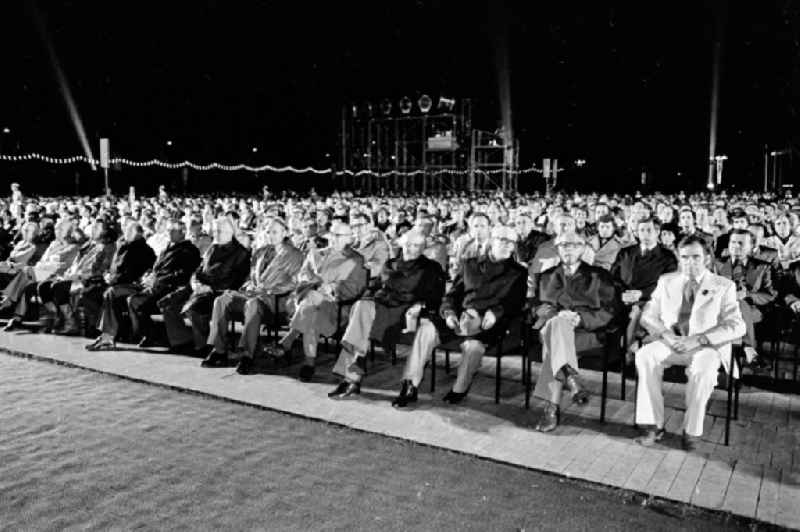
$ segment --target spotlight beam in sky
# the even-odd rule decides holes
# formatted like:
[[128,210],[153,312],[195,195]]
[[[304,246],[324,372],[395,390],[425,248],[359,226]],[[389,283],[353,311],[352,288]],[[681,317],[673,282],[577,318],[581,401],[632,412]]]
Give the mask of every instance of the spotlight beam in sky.
[[66,105],[70,119],[74,127],[80,143],[93,171],[96,170],[96,167],[86,132],[79,114],[77,106],[73,97],[66,77],[57,56],[51,39],[47,30],[44,18],[39,10],[35,0],[29,0],[28,4],[34,20],[35,25],[46,51],[47,55]]

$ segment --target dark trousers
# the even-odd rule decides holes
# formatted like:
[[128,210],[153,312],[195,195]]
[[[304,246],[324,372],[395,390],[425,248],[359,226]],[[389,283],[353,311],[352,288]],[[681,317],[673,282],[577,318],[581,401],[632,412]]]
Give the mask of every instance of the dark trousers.
[[[193,343],[195,349],[202,349],[205,345],[210,333],[210,321],[214,299],[220,292],[193,293],[191,290],[175,291],[159,301],[159,306],[162,310],[167,336],[170,346],[175,347]],[[191,326],[186,325],[184,317],[188,317]],[[186,307],[186,312],[181,312]]]
[[155,290],[151,288],[145,288],[139,292],[128,296],[127,303],[132,329],[132,337],[137,338],[147,336],[152,337],[154,334],[154,325],[150,316],[160,312],[157,305],[158,301],[168,293],[163,290]]
[[55,281],[49,280],[38,283],[37,287],[37,291],[42,304],[52,303],[58,306],[65,305],[70,303],[70,292],[72,281],[58,280]]
[[100,316],[97,328],[103,333],[107,334],[115,338],[119,332],[122,311],[127,305],[127,298],[141,290],[140,286],[128,284],[121,284],[108,287],[103,293],[102,300],[100,307]]

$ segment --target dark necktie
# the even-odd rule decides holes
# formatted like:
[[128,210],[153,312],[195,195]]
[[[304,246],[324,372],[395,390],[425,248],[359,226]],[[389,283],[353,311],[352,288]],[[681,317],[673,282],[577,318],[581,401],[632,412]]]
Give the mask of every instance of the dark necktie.
[[689,322],[698,284],[696,280],[691,278],[684,284],[683,291],[683,297],[676,327],[678,334],[685,336],[688,335],[689,327]]
[[738,285],[743,279],[745,274],[744,270],[744,266],[741,260],[736,260],[733,265],[732,280]]

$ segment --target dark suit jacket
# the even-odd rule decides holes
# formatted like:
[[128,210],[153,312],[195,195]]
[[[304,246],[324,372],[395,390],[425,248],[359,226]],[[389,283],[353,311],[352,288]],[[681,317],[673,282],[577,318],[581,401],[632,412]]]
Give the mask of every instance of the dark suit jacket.
[[152,290],[155,293],[166,293],[187,285],[192,275],[200,263],[199,249],[190,241],[184,240],[177,243],[171,243],[162,251],[153,267],[154,279]]
[[143,274],[152,267],[156,259],[155,254],[151,247],[147,244],[144,238],[138,238],[131,242],[121,241],[113,258],[109,271],[111,275],[110,285],[125,284],[130,284],[139,282]]
[[[776,288],[773,284],[772,265],[768,262],[758,259],[754,257],[750,257],[747,262],[742,282],[747,291],[746,301],[755,306],[761,307],[770,303],[776,299],[778,293]],[[715,273],[728,279],[733,280],[733,267],[731,258],[727,258],[726,260],[717,262],[715,266]],[[737,285],[737,290],[742,287]]]
[[456,278],[450,291],[444,296],[440,309],[440,314],[443,318],[450,312],[460,315],[464,310],[474,309],[482,315],[488,310],[492,311],[497,319],[496,324],[489,330],[479,334],[476,338],[487,343],[495,341],[498,335],[504,334],[509,323],[513,318],[521,315],[525,302],[527,279],[527,269],[512,258],[496,262],[487,255],[465,259],[461,272]]
[[372,297],[375,302],[375,316],[369,337],[383,342],[387,345],[394,344],[405,324],[405,313],[414,304],[420,302],[425,303],[426,313],[436,313],[443,296],[445,287],[445,275],[439,263],[422,255],[415,260],[405,261],[400,257],[388,260],[385,264],[379,280],[375,284],[375,290],[367,291],[367,297]]
[[639,244],[625,247],[619,252],[610,272],[620,292],[627,290],[642,290],[642,302],[648,301],[657,284],[658,279],[662,274],[677,271],[677,260],[674,253],[665,247],[659,244],[643,256]]
[[800,301],[800,261],[796,261],[790,264],[787,274],[783,276],[783,280],[782,293],[784,294],[783,298],[786,305],[790,305],[797,301]]
[[201,264],[195,274],[198,281],[209,286],[216,291],[220,291],[229,289],[236,290],[243,284],[249,274],[250,268],[250,252],[234,238],[228,244],[212,244],[204,256]]
[[531,282],[529,294],[529,304],[536,322],[534,328],[541,328],[547,320],[553,317],[561,310],[569,310],[579,313],[581,320],[576,332],[580,330],[592,332],[605,327],[624,314],[618,291],[610,273],[603,269],[581,262],[575,274],[571,277],[567,275],[563,263],[535,275]]

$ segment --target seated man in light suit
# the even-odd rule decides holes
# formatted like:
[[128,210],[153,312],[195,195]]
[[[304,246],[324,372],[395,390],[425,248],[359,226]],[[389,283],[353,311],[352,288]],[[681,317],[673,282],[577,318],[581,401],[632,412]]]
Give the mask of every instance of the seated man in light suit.
[[712,253],[701,235],[689,235],[678,244],[680,272],[665,274],[659,280],[650,300],[644,308],[640,322],[656,340],[638,350],[635,357],[639,380],[635,418],[637,424],[646,427],[646,434],[637,439],[638,443],[648,447],[664,437],[664,408],[661,380],[664,368],[677,364],[686,366],[688,382],[686,386],[686,410],[683,427],[683,448],[692,451],[703,430],[703,423],[707,402],[717,381],[717,373],[721,363],[728,372],[736,369],[729,368],[731,343],[744,335],[746,331],[738,303],[736,286],[733,281],[712,273],[706,268]]

